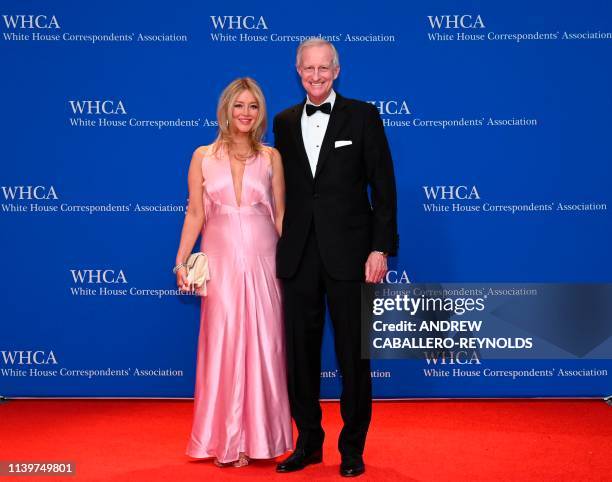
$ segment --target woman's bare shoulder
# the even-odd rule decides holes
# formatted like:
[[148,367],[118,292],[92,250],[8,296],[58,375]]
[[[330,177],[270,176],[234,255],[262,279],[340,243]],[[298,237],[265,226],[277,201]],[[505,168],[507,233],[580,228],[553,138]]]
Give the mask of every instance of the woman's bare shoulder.
[[201,158],[211,153],[213,149],[213,144],[208,144],[210,145],[203,145],[196,148],[194,152],[194,156],[197,157]]
[[279,151],[275,148],[271,146],[264,146],[264,151],[267,157],[270,161],[271,163],[278,162],[281,158]]

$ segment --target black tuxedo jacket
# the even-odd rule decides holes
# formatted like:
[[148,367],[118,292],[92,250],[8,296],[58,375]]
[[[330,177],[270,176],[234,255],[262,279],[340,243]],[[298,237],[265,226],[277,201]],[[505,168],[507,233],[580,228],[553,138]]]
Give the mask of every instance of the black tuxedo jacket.
[[[286,186],[286,208],[283,223],[283,231],[277,246],[277,275],[281,278],[291,278],[298,268],[309,231],[313,225],[320,253],[326,270],[331,277],[340,280],[363,280],[365,275],[364,266],[370,252],[376,250],[395,255],[398,248],[396,190],[392,160],[382,122],[376,108],[368,103],[345,98],[337,94],[321,149],[314,178],[311,171],[301,133],[301,117],[305,101],[278,114],[274,119],[275,146],[282,156]],[[351,141],[350,145],[336,147],[336,141]]]

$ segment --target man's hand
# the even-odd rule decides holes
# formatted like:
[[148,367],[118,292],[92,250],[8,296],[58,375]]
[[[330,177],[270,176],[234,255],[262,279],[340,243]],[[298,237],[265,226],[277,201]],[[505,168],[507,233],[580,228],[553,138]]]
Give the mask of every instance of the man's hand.
[[378,283],[382,280],[385,275],[387,271],[387,257],[380,252],[374,251],[369,255],[365,265],[365,281],[369,283]]

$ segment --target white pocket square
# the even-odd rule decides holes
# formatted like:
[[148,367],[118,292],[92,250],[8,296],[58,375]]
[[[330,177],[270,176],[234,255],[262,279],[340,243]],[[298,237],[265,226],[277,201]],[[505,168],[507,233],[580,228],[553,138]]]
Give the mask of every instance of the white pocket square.
[[351,145],[353,141],[349,140],[338,140],[340,141],[335,141],[335,148],[343,147],[344,146]]

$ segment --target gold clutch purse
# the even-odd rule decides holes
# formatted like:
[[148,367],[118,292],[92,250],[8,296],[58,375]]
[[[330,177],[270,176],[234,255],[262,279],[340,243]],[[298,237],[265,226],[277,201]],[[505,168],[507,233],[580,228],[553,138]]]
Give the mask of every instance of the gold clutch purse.
[[207,296],[206,282],[210,280],[210,275],[208,263],[208,258],[206,254],[201,252],[197,252],[190,255],[185,264],[189,286],[195,288],[200,296]]

